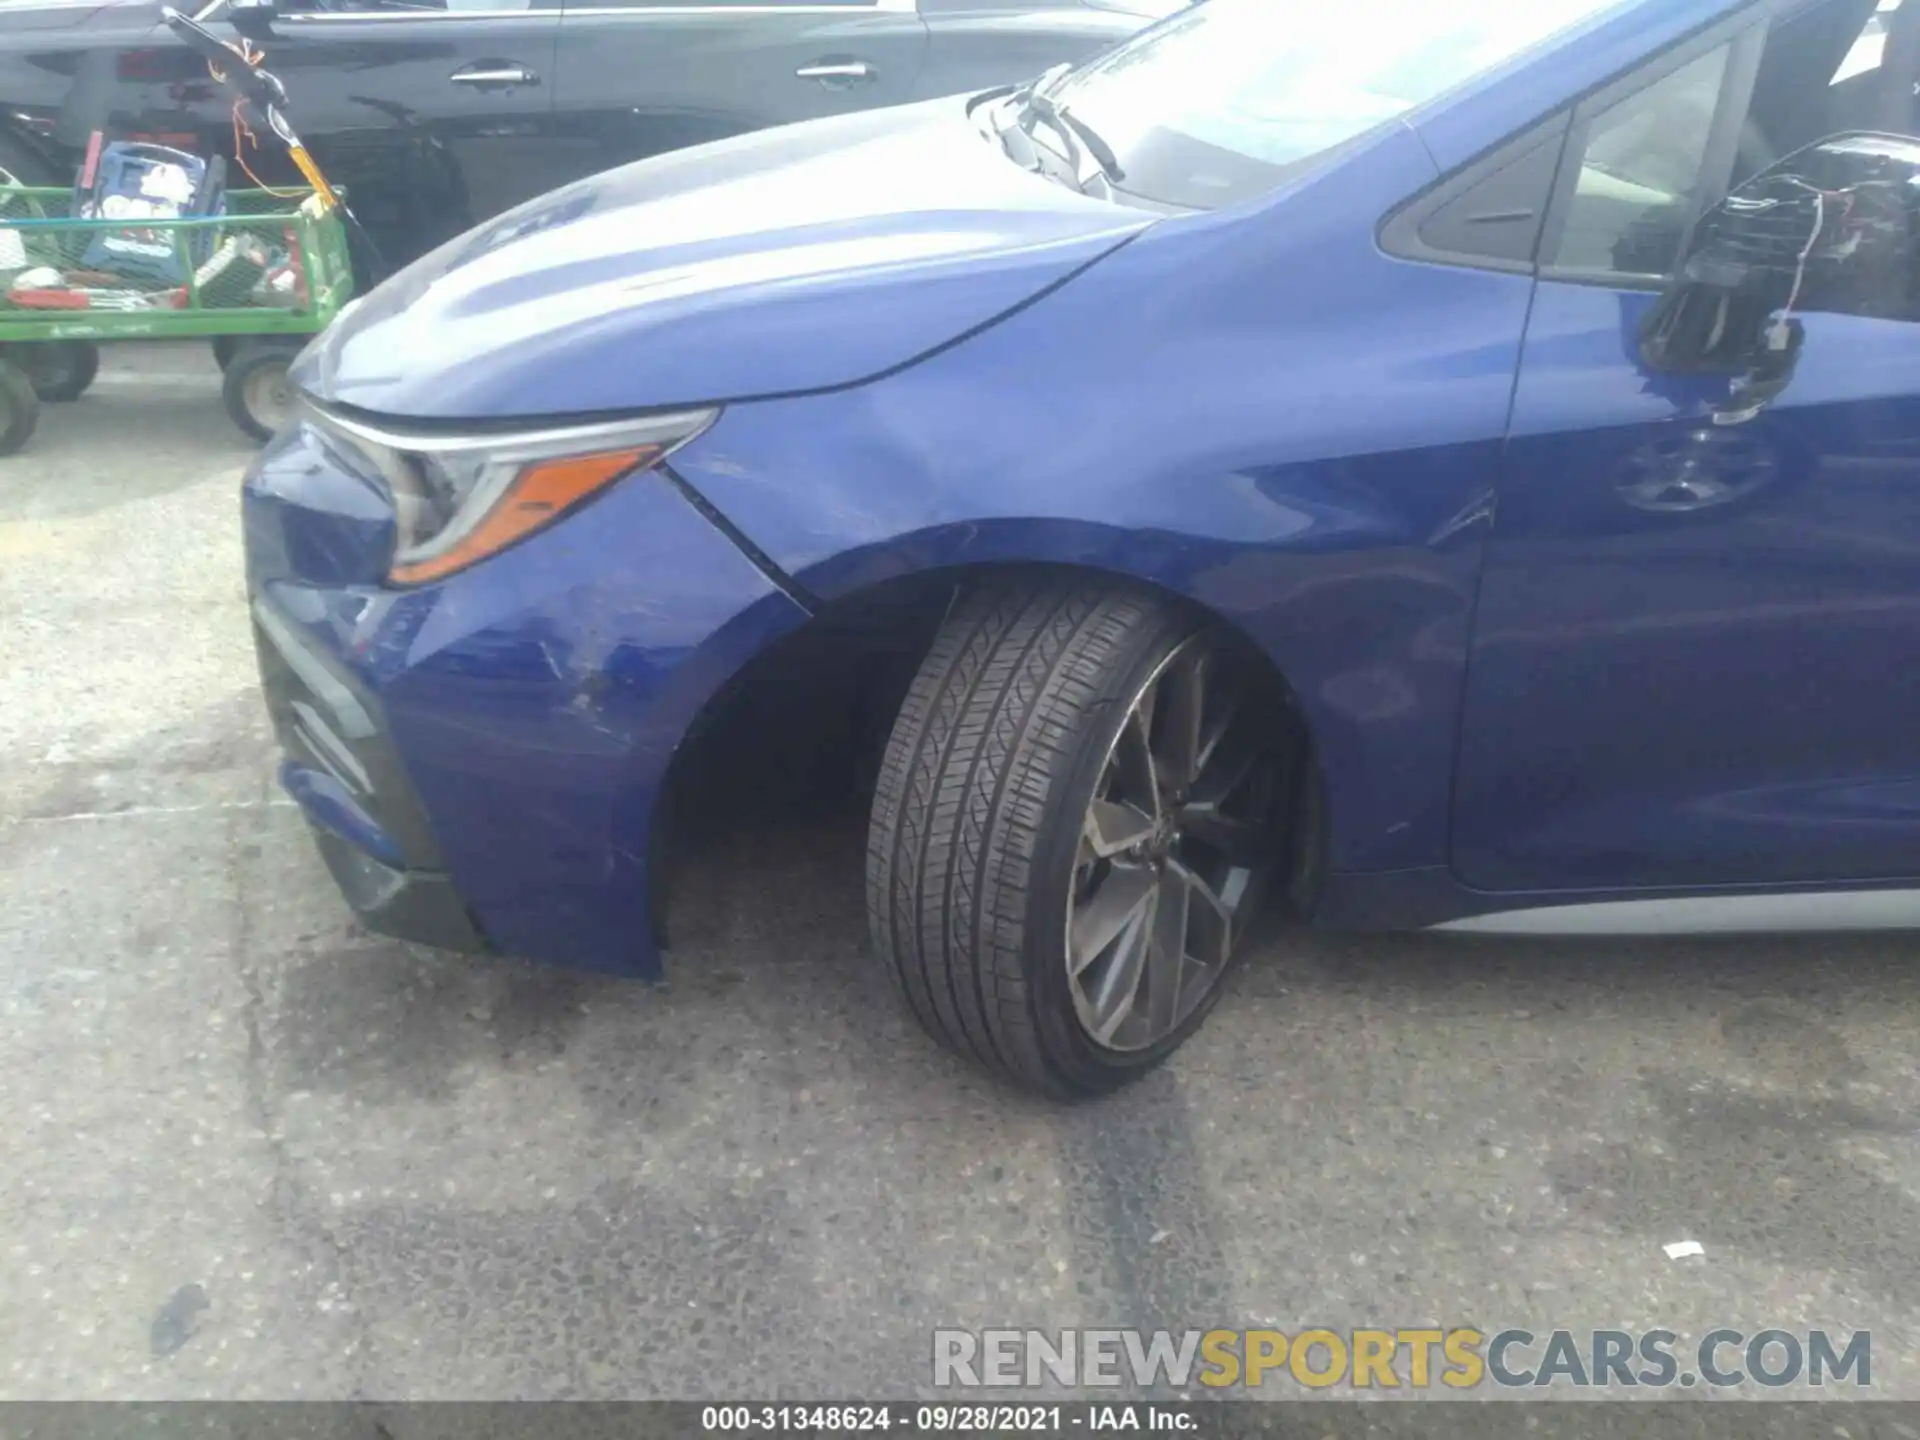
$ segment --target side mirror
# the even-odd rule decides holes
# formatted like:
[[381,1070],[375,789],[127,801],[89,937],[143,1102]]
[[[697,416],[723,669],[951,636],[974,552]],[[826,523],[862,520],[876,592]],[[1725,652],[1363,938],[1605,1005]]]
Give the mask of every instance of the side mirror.
[[263,44],[275,38],[271,23],[278,11],[278,0],[228,0],[225,17],[235,30],[250,41]]
[[1805,334],[1795,313],[1821,309],[1916,319],[1916,223],[1920,223],[1920,141],[1901,136],[1859,132],[1833,136],[1796,152],[1741,186],[1707,212],[1696,226],[1676,278],[1642,324],[1640,354],[1648,368],[1671,373],[1724,373],[1733,377],[1729,401],[1713,418],[1728,425],[1751,418],[1790,383]]
[[1731,377],[1726,403],[1712,412],[1715,423],[1735,424],[1752,418],[1791,382],[1804,339],[1802,322],[1786,314],[1791,284],[1781,285],[1770,266],[1740,263],[1722,251],[1705,250],[1694,253],[1642,325],[1640,353],[1648,368],[1667,373],[1726,374]]

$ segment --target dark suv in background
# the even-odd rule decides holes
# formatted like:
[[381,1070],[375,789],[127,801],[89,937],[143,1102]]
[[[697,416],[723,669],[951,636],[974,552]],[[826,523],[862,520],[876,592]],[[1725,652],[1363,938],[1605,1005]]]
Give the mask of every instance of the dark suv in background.
[[[390,263],[401,263],[502,210],[573,179],[650,155],[759,128],[1015,82],[1104,49],[1187,0],[848,0],[844,3],[610,0],[215,0],[200,16],[216,33],[254,36],[289,90],[291,114],[330,178],[344,187]],[[69,184],[94,130],[238,158],[265,184],[294,180],[270,137],[255,149],[235,127],[229,95],[160,22],[160,1],[49,3],[0,6],[0,167],[26,183]],[[234,168],[230,184],[247,185],[247,170]]]

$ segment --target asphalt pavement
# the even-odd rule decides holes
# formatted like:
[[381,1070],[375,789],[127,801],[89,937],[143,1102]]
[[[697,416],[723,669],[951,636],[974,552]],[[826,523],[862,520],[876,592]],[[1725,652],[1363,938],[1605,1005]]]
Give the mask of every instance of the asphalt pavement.
[[1872,1329],[1874,1392],[1920,1398],[1920,985],[1913,938],[1553,943],[1268,934],[1205,1030],[1164,1071],[1104,1103],[1058,1110],[997,1089],[928,1043],[880,982],[864,947],[858,824],[796,816],[712,840],[691,866],[667,987],[436,953],[375,938],[354,927],[273,777],[240,583],[236,485],[250,450],[220,409],[213,364],[198,345],[116,352],[90,397],[49,411],[28,452],[0,463],[0,1398],[848,1397],[926,1393],[935,1326],[1408,1327]]

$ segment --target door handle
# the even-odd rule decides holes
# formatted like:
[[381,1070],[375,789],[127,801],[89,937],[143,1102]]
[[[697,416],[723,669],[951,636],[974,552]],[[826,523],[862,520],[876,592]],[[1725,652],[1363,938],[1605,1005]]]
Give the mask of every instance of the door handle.
[[480,63],[455,72],[450,77],[451,83],[487,87],[509,87],[519,85],[536,85],[540,82],[537,73],[524,66],[504,63]]
[[797,78],[817,80],[825,84],[867,81],[877,78],[878,70],[866,61],[852,60],[848,61],[820,61],[799,67],[795,72]]

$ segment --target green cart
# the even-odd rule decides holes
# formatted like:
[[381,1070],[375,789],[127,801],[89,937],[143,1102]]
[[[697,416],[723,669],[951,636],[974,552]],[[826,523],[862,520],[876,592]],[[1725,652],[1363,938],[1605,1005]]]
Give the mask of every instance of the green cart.
[[334,195],[313,190],[228,192],[224,214],[204,219],[67,219],[73,191],[0,185],[0,456],[18,451],[33,433],[40,402],[78,399],[98,369],[98,341],[200,337],[210,339],[225,371],[224,399],[239,428],[259,440],[271,436],[292,408],[286,368],[306,338],[324,329],[353,295],[354,279],[340,208]]

